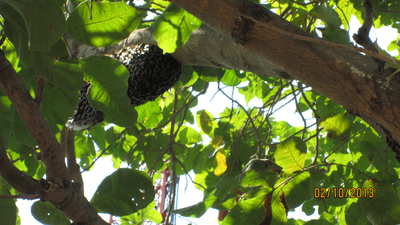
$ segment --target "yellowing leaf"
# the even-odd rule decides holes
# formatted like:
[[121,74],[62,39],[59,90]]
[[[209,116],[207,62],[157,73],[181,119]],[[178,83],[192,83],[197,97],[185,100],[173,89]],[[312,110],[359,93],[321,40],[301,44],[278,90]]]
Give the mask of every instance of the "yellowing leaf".
[[215,168],[214,173],[216,176],[220,176],[221,175],[227,170],[226,156],[222,151],[218,151],[220,152],[217,152],[215,158],[217,163],[217,167]]

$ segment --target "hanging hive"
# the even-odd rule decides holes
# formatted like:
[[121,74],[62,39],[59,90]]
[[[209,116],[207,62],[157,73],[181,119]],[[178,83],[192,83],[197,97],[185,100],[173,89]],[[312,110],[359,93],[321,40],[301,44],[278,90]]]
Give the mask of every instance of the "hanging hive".
[[85,82],[80,91],[80,95],[77,108],[76,109],[73,116],[67,121],[66,126],[70,129],[77,131],[91,128],[92,127],[98,123],[102,122],[104,120],[104,116],[103,112],[92,107],[88,100],[88,96],[91,84],[87,82]]
[[130,99],[132,105],[137,106],[153,100],[155,99],[173,86],[178,81],[182,68],[181,64],[169,54],[163,54],[161,49],[155,45],[141,44],[133,48],[128,47],[113,56],[119,60],[122,64],[126,66],[130,74],[128,81],[128,87],[127,94]]

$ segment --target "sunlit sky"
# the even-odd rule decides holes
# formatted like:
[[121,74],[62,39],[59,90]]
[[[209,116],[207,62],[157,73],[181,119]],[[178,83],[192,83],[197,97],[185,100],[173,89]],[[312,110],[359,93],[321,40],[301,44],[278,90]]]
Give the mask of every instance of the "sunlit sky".
[[[109,175],[116,170],[113,166],[110,156],[99,160],[95,165],[91,171],[83,173],[83,177],[85,186],[85,195],[89,200],[94,193],[97,187],[105,176]],[[213,96],[217,89],[216,84],[211,84],[206,94],[198,98],[198,105],[191,111],[195,112],[202,109],[206,109],[211,113],[216,116],[223,111],[226,107],[230,107],[231,102],[227,98],[220,94]],[[203,196],[202,192],[197,189],[190,182],[190,180],[182,177],[179,187],[179,193],[178,208],[189,206],[201,201]],[[397,31],[391,28],[384,27],[377,30],[372,29],[370,37],[373,41],[377,40],[377,42],[381,48],[386,49],[389,43],[397,37]],[[217,225],[217,210],[210,210],[202,217],[198,219],[177,217],[177,225],[185,225],[191,223],[201,225]],[[18,200],[17,204],[22,225],[42,225],[33,218],[30,212],[31,203],[35,202],[31,200]],[[284,120],[295,126],[303,126],[302,121],[295,112],[295,108],[293,104],[288,105],[273,116],[278,120]],[[317,213],[308,218],[298,207],[294,212],[289,212],[289,217],[295,218],[299,218],[306,220],[318,218]],[[352,17],[350,24],[350,36],[357,31],[360,25],[356,19]],[[243,96],[237,94],[233,96],[242,104],[246,105]],[[251,106],[260,105],[260,101],[254,100],[247,105]]]

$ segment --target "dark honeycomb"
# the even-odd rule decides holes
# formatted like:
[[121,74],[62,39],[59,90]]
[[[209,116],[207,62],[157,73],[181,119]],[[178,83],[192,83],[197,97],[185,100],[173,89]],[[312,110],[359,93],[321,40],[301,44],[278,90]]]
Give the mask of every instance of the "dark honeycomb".
[[181,73],[181,64],[169,54],[163,54],[161,49],[155,45],[141,44],[133,48],[126,48],[114,56],[116,58],[124,65],[128,68],[130,75],[128,82],[128,87],[127,94],[131,101],[131,104],[135,106],[140,105],[155,99],[173,86],[178,80]]
[[102,111],[98,110],[91,106],[88,100],[88,96],[91,84],[87,82],[86,81],[80,91],[80,95],[78,104],[77,108],[74,112],[74,113],[73,117],[68,120],[66,124],[66,126],[70,129],[77,131],[90,128],[98,123],[102,122],[104,119],[104,115]]

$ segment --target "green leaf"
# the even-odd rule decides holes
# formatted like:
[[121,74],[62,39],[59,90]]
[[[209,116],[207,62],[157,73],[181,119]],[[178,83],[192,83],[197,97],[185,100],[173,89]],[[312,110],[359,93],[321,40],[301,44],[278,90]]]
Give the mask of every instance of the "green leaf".
[[127,95],[128,77],[128,72],[125,66],[122,65],[117,61],[109,57],[101,56],[93,56],[80,61],[80,64],[85,74],[84,78],[92,83],[92,86],[90,90],[90,96],[93,103],[96,108],[104,112],[106,121],[122,126],[128,127],[134,125],[137,117],[135,110],[131,105]]
[[174,211],[174,212],[186,217],[194,217],[198,218],[202,216],[206,211],[208,209],[216,202],[217,198],[215,195],[215,191],[212,192],[204,197],[203,201],[200,202],[191,206],[175,210]]
[[[43,97],[43,105],[42,109],[45,115],[50,121],[53,126],[56,124],[65,124],[68,118],[72,116],[75,108],[77,104],[79,95],[79,91],[82,85],[83,74],[79,65],[79,64],[60,62],[62,61],[56,61],[51,63],[50,72],[47,77],[49,83],[44,90]],[[58,107],[53,107],[56,105]]]
[[194,72],[192,66],[184,65],[182,71],[181,75],[178,82],[182,84],[183,87],[189,87],[193,85],[198,79],[199,77],[198,73]]
[[329,118],[328,118],[322,122],[321,123],[321,127],[325,130],[329,132],[332,132],[334,135],[339,136],[343,134],[345,132],[351,127],[351,123],[352,121],[350,116],[343,113],[341,113]]
[[70,224],[68,219],[63,213],[63,212],[58,209],[51,204],[52,203],[41,201],[37,201],[32,205],[31,210],[32,214],[34,218],[44,224],[51,225],[68,225]]
[[241,224],[256,225],[261,224],[266,215],[266,210],[264,206],[264,202],[269,194],[271,189],[261,189],[253,194],[249,194],[244,198],[234,207],[220,224],[225,225],[243,225]]
[[324,38],[330,41],[339,43],[344,44],[348,44],[350,43],[349,32],[338,27],[334,27],[329,25],[324,28],[318,28],[322,33]]
[[121,217],[121,225],[141,224],[142,224],[149,220],[157,224],[161,224],[163,219],[161,213],[156,210],[155,207],[155,203],[154,201],[151,203],[145,208],[127,216]]
[[[282,187],[285,194],[285,198],[289,209],[293,209],[299,206],[308,200],[313,199],[313,191],[315,187],[317,187],[324,178],[324,175],[320,172],[317,171],[312,173],[308,172],[304,172],[297,176],[292,179],[289,183]],[[284,182],[288,177],[284,177],[284,178],[276,183]],[[312,208],[311,206],[311,210],[315,210]]]
[[163,116],[161,112],[161,108],[158,103],[154,101],[150,101],[145,104],[135,107],[136,112],[137,110],[138,116],[137,121],[139,122],[147,128],[152,129],[150,128],[155,128],[158,124],[163,118]]
[[357,225],[371,225],[366,216],[361,216],[360,218],[360,215],[365,214],[365,212],[358,202],[351,204],[346,211],[345,218],[347,224],[351,224],[352,222],[357,221]]
[[271,225],[280,225],[287,224],[287,220],[286,211],[285,205],[283,204],[282,199],[285,199],[284,194],[281,192],[277,192],[276,190],[273,194],[272,199],[271,209],[272,213],[272,218]]
[[280,167],[270,160],[260,159],[251,159],[246,166],[245,172],[239,184],[243,187],[254,187],[259,186],[272,187],[272,186],[278,178],[281,171]]
[[221,82],[226,85],[229,86],[238,86],[236,85],[240,84],[241,80],[237,75],[239,72],[235,70],[226,70],[224,74],[221,79]]
[[18,73],[21,69],[19,63],[20,63],[20,59],[17,55],[16,49],[15,48],[13,44],[7,39],[6,39],[3,44],[2,49],[7,59],[13,67],[16,72]]
[[97,47],[110,45],[116,43],[125,38],[135,29],[138,27],[144,14],[138,12],[135,8],[128,5],[124,2],[105,2],[87,1],[86,3],[82,3],[70,16],[67,21],[68,32],[76,39],[84,43]]
[[365,182],[364,186],[367,190],[371,190],[376,194],[372,195],[368,194],[367,198],[359,198],[359,203],[369,221],[373,224],[377,224],[381,225],[388,224],[400,224],[400,217],[397,215],[400,215],[400,198],[397,191],[396,191],[391,183],[377,183],[371,180]]
[[316,5],[310,13],[323,21],[327,24],[336,27],[340,27],[341,23],[340,17],[339,16],[336,11],[335,11],[331,8],[326,7],[321,5]]
[[294,137],[282,143],[280,143],[276,146],[276,150],[274,154],[275,161],[278,165],[282,167],[285,173],[290,173],[301,170],[304,168],[306,157],[307,159],[306,152],[306,145],[302,142],[300,138]]
[[159,47],[163,49],[165,53],[170,53],[174,52],[176,48],[184,45],[189,39],[191,33],[201,25],[201,21],[183,9],[178,7],[174,4],[171,4],[165,12],[156,21],[153,26],[153,35],[157,42]]
[[186,144],[188,145],[192,144],[199,143],[202,139],[201,135],[194,129],[189,127],[182,127],[178,134],[178,142],[182,144]]
[[80,159],[80,164],[84,167],[88,166],[88,161],[94,158],[95,154],[95,149],[93,141],[88,137],[83,135],[83,132],[80,132],[80,135],[76,135],[75,138],[75,147],[76,157]]
[[[1,0],[0,3],[5,4],[11,7],[17,12],[19,13],[23,20],[28,36],[28,48],[32,51],[42,51],[46,52],[50,50],[51,46],[57,42],[65,31],[65,17],[60,7],[54,1],[46,0],[26,0],[22,2],[18,0]],[[3,14],[2,6],[0,9],[1,14],[6,16],[6,20],[13,19],[7,17],[8,13]],[[44,14],[47,19],[42,19]]]
[[144,172],[126,168],[122,168],[105,178],[98,187],[91,201],[92,205],[100,212],[109,213],[116,216],[123,216],[128,215],[146,207],[150,203],[154,200],[154,188],[151,180]]
[[196,119],[198,125],[204,133],[209,134],[210,134],[213,128],[213,123],[212,118],[213,118],[211,114],[207,111],[205,110],[201,110],[197,112]]
[[[1,198],[0,201],[0,212],[1,224],[4,225],[16,225],[17,223],[17,208],[15,202],[12,198]],[[0,182],[0,194],[2,195],[6,195],[6,196],[11,194],[6,183],[6,182],[1,179]]]
[[192,66],[193,69],[198,75],[201,80],[208,82],[218,81],[218,79],[222,77],[224,73],[224,70],[219,68],[215,68],[200,66]]

